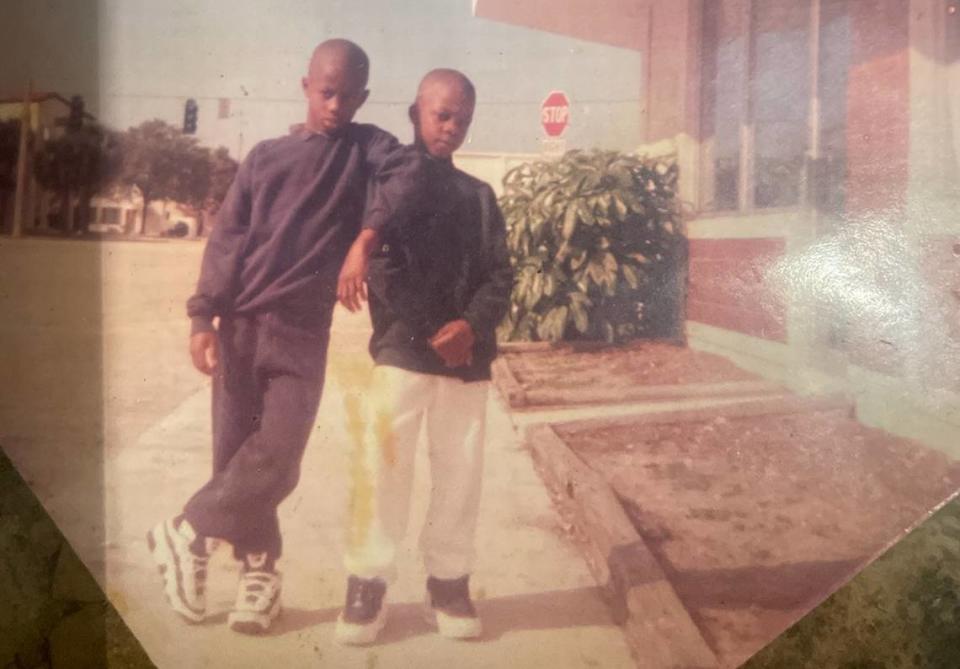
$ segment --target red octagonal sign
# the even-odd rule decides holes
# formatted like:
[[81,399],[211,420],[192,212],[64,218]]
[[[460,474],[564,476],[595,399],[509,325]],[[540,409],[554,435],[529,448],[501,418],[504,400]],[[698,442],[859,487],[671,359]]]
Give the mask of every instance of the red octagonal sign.
[[561,91],[552,91],[543,102],[541,108],[541,122],[547,135],[551,137],[558,137],[562,135],[568,124],[569,118],[569,101],[565,93]]

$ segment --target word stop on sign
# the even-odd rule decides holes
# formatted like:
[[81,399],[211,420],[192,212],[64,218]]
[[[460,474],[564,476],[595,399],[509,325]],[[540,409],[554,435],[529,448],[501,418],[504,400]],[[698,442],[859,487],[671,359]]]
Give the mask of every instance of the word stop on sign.
[[541,123],[547,135],[551,137],[558,137],[562,135],[568,124],[569,120],[569,101],[566,95],[560,91],[553,91],[546,98],[541,106]]

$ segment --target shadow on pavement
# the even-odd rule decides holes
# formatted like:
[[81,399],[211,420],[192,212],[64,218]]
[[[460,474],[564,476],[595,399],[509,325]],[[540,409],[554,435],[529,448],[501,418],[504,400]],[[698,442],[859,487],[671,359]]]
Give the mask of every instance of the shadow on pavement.
[[[598,598],[595,606],[584,607],[584,601],[594,597],[595,588],[585,587],[566,590],[514,595],[478,600],[476,606],[485,628],[481,641],[493,641],[510,632],[559,629],[590,626],[608,626],[612,624],[609,614]],[[411,638],[435,633],[435,629],[424,615],[424,604],[420,602],[402,602],[390,605],[387,625],[377,642],[378,646],[401,642]],[[296,633],[315,626],[335,623],[340,607],[313,610],[286,608],[269,634],[275,636]]]
[[716,608],[731,609],[755,606],[767,609],[791,609],[805,606],[818,596],[825,597],[835,590],[839,583],[858,571],[870,558],[864,557],[850,560],[810,561],[784,564],[775,566],[751,566],[729,569],[694,570],[672,573],[670,579],[682,601],[691,609]]

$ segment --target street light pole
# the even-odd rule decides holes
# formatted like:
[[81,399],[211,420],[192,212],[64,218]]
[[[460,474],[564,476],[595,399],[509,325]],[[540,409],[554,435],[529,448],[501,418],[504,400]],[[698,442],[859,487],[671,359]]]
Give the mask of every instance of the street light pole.
[[24,230],[24,213],[26,209],[27,185],[27,169],[28,134],[30,130],[31,109],[33,85],[31,80],[28,86],[21,113],[21,118],[17,167],[16,188],[15,192],[12,237],[21,237]]

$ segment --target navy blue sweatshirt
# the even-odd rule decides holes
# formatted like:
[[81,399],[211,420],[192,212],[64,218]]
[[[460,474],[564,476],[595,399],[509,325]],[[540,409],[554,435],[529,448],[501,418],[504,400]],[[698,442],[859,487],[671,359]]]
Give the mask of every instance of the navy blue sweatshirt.
[[[393,136],[372,125],[350,124],[333,138],[301,128],[287,136],[260,142],[247,155],[218,213],[217,221],[205,248],[197,291],[188,301],[187,310],[192,322],[192,332],[212,330],[213,317],[277,310],[296,315],[308,323],[312,314],[320,316],[335,303],[336,281],[346,253],[359,231],[367,198],[368,183],[399,144]],[[372,215],[367,223],[374,228],[384,219]]]
[[[416,147],[405,147],[393,154],[374,183],[372,203],[368,213],[369,224],[378,228],[381,244],[371,258],[368,280],[370,312],[374,329],[369,348],[376,363],[418,372],[459,378],[465,381],[487,380],[497,351],[495,329],[507,312],[513,277],[506,244],[505,224],[491,186],[455,168],[451,162],[433,159]],[[472,365],[448,369],[427,341],[446,323],[460,319],[469,322],[476,336]]]

